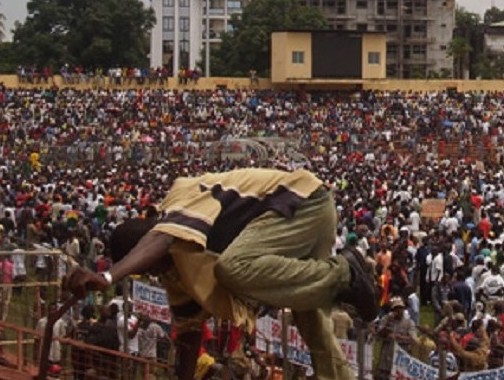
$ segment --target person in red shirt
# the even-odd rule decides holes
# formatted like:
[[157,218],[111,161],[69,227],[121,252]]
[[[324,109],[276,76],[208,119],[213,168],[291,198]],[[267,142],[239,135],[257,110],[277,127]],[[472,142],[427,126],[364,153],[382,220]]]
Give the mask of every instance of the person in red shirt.
[[481,232],[482,233],[484,238],[488,239],[493,226],[488,217],[486,213],[487,212],[482,212],[481,215],[481,220],[479,224],[478,223],[478,228]]
[[471,202],[473,206],[476,210],[479,210],[481,206],[483,201],[481,196],[474,190],[471,196]]
[[[1,277],[2,284],[12,284],[13,280],[13,264],[11,260],[10,256],[4,256],[0,258],[0,269]],[[2,287],[0,290],[0,317],[2,321],[6,320],[8,313],[9,304],[11,300],[12,296],[12,287]]]

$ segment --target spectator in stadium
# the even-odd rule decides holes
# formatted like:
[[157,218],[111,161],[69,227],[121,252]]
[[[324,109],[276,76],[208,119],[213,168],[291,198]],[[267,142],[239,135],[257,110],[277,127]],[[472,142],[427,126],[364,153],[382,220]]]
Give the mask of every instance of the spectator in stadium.
[[[82,318],[76,325],[70,335],[74,339],[82,342],[86,342],[90,331],[95,321],[93,320],[95,311],[93,305],[87,305],[82,308],[81,313]],[[71,356],[72,365],[74,370],[74,380],[84,380],[86,370],[90,364],[90,361],[85,349],[76,347],[72,347]]]
[[[0,264],[1,284],[3,285],[0,289],[0,317],[2,321],[6,321],[12,296],[12,286],[14,275],[13,277],[14,266],[10,255],[0,256]],[[2,239],[2,235],[3,233],[0,229],[0,242]]]
[[354,324],[353,320],[347,312],[341,309],[337,309],[333,311],[331,316],[334,323],[334,334],[336,338],[341,339],[348,340],[350,335],[353,333]]
[[432,367],[440,369],[440,350],[444,351],[445,355],[444,359],[445,359],[446,370],[452,373],[458,373],[458,364],[457,359],[454,354],[450,351],[450,347],[449,342],[448,333],[442,332],[439,336],[437,341],[435,350],[431,351],[429,355],[429,363]]
[[412,320],[405,315],[405,303],[401,297],[396,296],[390,299],[390,312],[381,320],[376,334],[384,340],[380,352],[380,359],[375,378],[379,380],[390,379],[392,365],[394,346],[397,343],[408,352],[411,352],[411,348],[417,339],[417,334],[415,325]]
[[167,334],[166,333],[161,326],[154,321],[147,315],[141,315],[140,318],[138,335],[139,343],[139,356],[146,359],[156,362],[158,358],[157,346],[158,342],[166,338]]
[[[262,303],[277,307],[292,307],[296,324],[310,349],[315,373],[319,379],[328,379],[352,377],[352,373],[332,333],[330,310],[337,303],[343,302],[354,306],[359,317],[367,321],[373,320],[378,312],[374,281],[361,255],[346,251],[335,257],[330,257],[336,226],[336,213],[332,197],[320,180],[310,173],[300,170],[291,173],[264,169],[246,169],[220,174],[208,174],[201,177],[178,179],[159,208],[166,214],[160,221],[152,220],[126,222],[117,228],[110,242],[114,264],[109,273],[102,276],[80,269],[76,270],[69,276],[66,286],[81,298],[89,289],[104,290],[128,274],[164,270],[165,281],[178,334],[180,360],[177,373],[181,380],[192,380],[198,345],[202,335],[196,328],[209,312],[219,317],[236,321],[242,324],[254,319],[253,309]],[[205,250],[222,253],[216,257]],[[202,282],[206,283],[205,287],[197,284]],[[198,293],[205,289],[205,294]]]
[[[67,328],[66,324],[63,319],[59,318],[55,323],[53,327],[53,340],[50,347],[48,360],[50,364],[60,364],[62,357],[62,347],[60,342],[57,338],[62,338],[66,336],[67,332]],[[48,321],[47,315],[57,310],[57,303],[50,303],[47,307],[45,316],[38,320],[35,330],[37,334],[35,337],[35,346],[34,353],[38,359],[40,356],[39,349],[41,349],[41,338],[43,337],[46,325]]]
[[488,336],[483,326],[475,333],[475,335],[467,344],[464,349],[457,340],[456,333],[452,332],[449,336],[450,345],[455,355],[461,362],[460,369],[467,372],[476,371],[480,371],[485,369],[487,365],[487,358],[489,347],[489,341]]

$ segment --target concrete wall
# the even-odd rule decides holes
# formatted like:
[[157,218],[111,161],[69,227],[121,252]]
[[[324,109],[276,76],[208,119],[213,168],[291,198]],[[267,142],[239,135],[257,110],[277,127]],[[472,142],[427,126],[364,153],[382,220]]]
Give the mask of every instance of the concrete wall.
[[448,88],[454,88],[461,92],[470,91],[501,91],[504,87],[504,80],[387,80],[383,81],[365,81],[363,84],[363,89],[389,91],[397,90],[406,91],[440,91],[445,90]]
[[[204,77],[199,80],[197,84],[192,83],[192,82],[186,85],[179,85],[177,78],[169,78],[168,83],[162,87],[169,89],[197,89],[199,90],[214,89],[221,86],[231,89],[236,89],[251,88],[250,78],[228,78],[214,77],[206,78]],[[16,75],[0,75],[0,83],[4,83],[9,88],[15,88],[20,86]],[[63,84],[60,76],[54,76],[54,82],[59,88],[68,87],[74,87],[80,89],[93,88],[92,84],[65,85]],[[261,78],[258,85],[254,84],[252,87],[256,89],[272,89],[271,80]],[[139,86],[134,84],[132,85],[117,86],[111,85],[110,88],[140,88],[145,87],[160,88],[159,84],[148,86],[150,85]],[[49,87],[52,83],[51,81],[49,85],[31,84],[22,84],[21,87]],[[107,86],[107,82],[105,79],[105,86]]]
[[[326,81],[320,80],[292,82],[274,83],[269,79],[261,78],[258,85],[254,85],[253,88],[260,89],[300,89],[298,88],[329,90],[344,89],[354,89],[361,88],[365,90],[390,91],[400,90],[403,91],[442,91],[453,87],[459,91],[502,91],[504,88],[504,80],[396,80],[392,79],[388,80],[353,80],[349,81],[341,80]],[[183,86],[179,85],[176,78],[169,78],[168,84],[163,88],[172,89],[197,89],[201,90],[210,89],[214,89],[219,86],[224,86],[230,89],[242,89],[251,87],[249,78],[226,78],[213,77],[209,78],[201,78],[197,84],[191,83]],[[10,88],[20,87],[17,77],[14,75],[0,75],[0,82]],[[60,87],[67,87],[62,82],[60,76],[55,76],[54,80],[56,85]],[[71,86],[81,89],[91,88],[92,84],[81,84]],[[51,85],[36,85],[24,84],[20,86],[22,87],[47,87]],[[143,86],[132,85],[132,86],[125,85],[120,88],[139,88]],[[150,86],[146,85],[142,87],[159,88],[159,85]],[[117,86],[111,86],[111,88],[117,88]]]
[[[272,83],[283,82],[289,79],[310,79],[312,74],[312,50],[311,33],[297,33],[280,32],[272,34]],[[296,51],[304,52],[304,64],[292,63],[292,53]]]
[[[382,79],[386,78],[386,34],[364,34],[362,37],[362,79]],[[380,53],[380,60],[379,64],[368,64],[368,53],[375,52]]]

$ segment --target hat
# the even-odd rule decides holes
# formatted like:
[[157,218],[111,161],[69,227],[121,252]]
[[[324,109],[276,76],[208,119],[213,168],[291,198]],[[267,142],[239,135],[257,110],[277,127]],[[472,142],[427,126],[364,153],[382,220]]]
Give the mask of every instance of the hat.
[[465,317],[463,313],[455,313],[453,317],[453,319],[459,321],[463,321],[461,322],[465,321]]
[[401,297],[393,297],[390,301],[390,308],[393,310],[400,307],[403,308],[405,308],[405,306],[404,302]]

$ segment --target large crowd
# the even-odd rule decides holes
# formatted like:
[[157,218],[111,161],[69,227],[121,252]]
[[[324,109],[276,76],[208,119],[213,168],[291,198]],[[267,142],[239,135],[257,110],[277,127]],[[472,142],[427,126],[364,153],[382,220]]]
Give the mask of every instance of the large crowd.
[[[302,166],[316,173],[334,192],[339,221],[335,237],[334,255],[346,248],[358,251],[373,265],[382,291],[382,313],[374,328],[375,337],[383,342],[376,378],[389,378],[393,342],[435,366],[439,365],[439,347],[448,351],[449,370],[481,370],[504,365],[504,139],[504,93],[397,92],[285,92],[244,89],[237,90],[101,89],[92,90],[0,88],[0,219],[3,249],[11,249],[14,245],[26,249],[43,246],[61,248],[67,257],[54,265],[42,256],[31,262],[11,256],[12,272],[10,278],[4,274],[4,282],[20,281],[34,269],[41,280],[63,275],[73,261],[99,271],[107,269],[107,241],[112,230],[126,219],[147,216],[169,190],[174,178],[243,167],[264,166],[293,170]],[[423,216],[422,204],[429,199],[445,200],[443,211],[436,217]],[[351,330],[340,327],[350,320],[341,309],[334,313],[339,337],[347,337]],[[435,321],[431,327],[420,326],[420,304],[433,311]],[[246,141],[257,139],[266,140],[267,158],[260,155]],[[469,154],[470,146],[477,146],[483,154],[476,159]],[[456,154],[446,154],[447,145],[457,145]],[[409,153],[407,157],[398,154],[399,147]],[[2,307],[3,319],[7,317],[6,307]],[[10,267],[3,259],[2,268]]]

